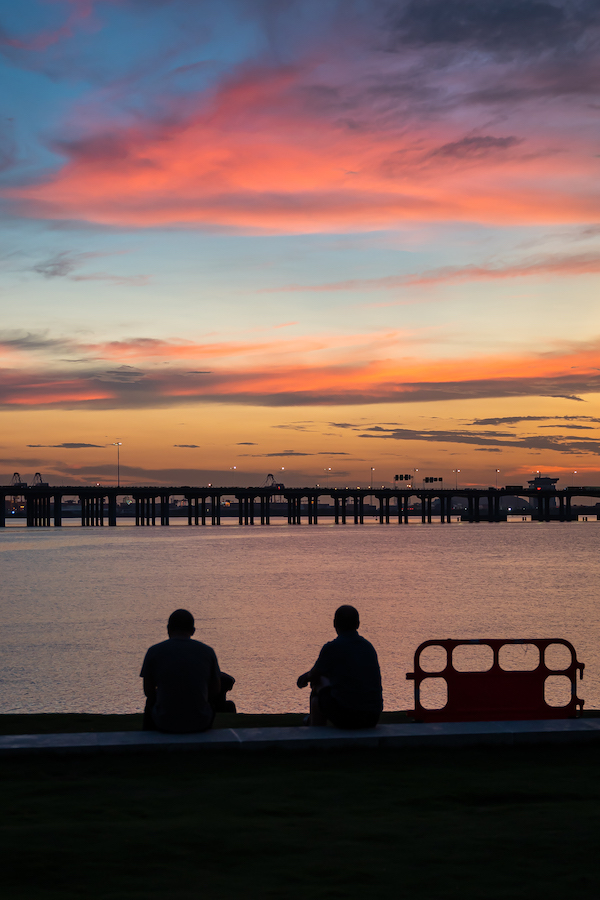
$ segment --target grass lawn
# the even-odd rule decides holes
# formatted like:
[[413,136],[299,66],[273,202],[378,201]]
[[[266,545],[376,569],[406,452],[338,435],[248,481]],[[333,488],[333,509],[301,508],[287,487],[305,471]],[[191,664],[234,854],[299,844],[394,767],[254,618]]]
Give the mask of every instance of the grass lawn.
[[594,898],[598,896],[597,857],[600,829],[600,748],[590,745],[440,750],[200,754],[180,751],[140,754],[13,758],[1,761],[1,846],[7,860],[3,868],[3,895],[10,900],[82,900],[217,900],[233,898],[386,898],[480,900]]

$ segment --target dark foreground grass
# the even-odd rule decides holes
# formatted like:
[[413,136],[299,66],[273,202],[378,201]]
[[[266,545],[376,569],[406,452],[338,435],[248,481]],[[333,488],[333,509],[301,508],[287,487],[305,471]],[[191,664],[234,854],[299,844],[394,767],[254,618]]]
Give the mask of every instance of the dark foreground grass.
[[274,753],[225,753],[218,756],[187,752],[165,752],[153,754],[10,758],[1,762],[1,847],[8,861],[2,868],[2,893],[10,900],[168,900],[250,898],[408,898],[414,900],[537,898],[597,898],[597,856],[600,827],[600,750],[590,744],[496,749]]

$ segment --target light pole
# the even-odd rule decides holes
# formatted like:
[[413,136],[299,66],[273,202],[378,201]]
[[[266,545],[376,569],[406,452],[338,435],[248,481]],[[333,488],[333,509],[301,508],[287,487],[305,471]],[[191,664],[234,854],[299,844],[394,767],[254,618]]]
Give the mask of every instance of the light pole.
[[457,486],[458,474],[459,474],[461,470],[460,469],[456,469],[452,471],[455,475],[455,490],[457,490]]
[[373,488],[373,473],[375,470],[374,466],[373,468],[372,466],[370,469],[370,489],[372,492]]
[[330,466],[324,469],[324,471],[326,479],[326,489],[328,489],[329,481],[329,477],[332,470]]
[[576,469],[572,474],[572,487],[574,487],[574,479],[577,474],[577,473]]
[[497,490],[498,484],[498,475],[500,472],[500,470],[496,469],[495,472],[495,486]]
[[113,442],[113,446],[117,446],[117,487],[120,488],[120,447],[122,444],[122,442]]

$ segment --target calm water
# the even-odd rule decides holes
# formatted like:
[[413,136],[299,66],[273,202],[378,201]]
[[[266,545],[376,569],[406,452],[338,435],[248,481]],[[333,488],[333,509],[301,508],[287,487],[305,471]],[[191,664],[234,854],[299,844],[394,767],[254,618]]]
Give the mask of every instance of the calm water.
[[600,525],[577,523],[477,524],[418,525],[221,527],[118,528],[6,529],[0,533],[1,615],[0,712],[135,712],[144,708],[139,672],[146,647],[166,637],[165,624],[171,610],[182,605],[195,613],[198,637],[214,646],[222,668],[238,679],[232,697],[242,712],[304,711],[309,697],[295,687],[296,677],[312,665],[323,642],[333,637],[332,616],[337,605],[350,601],[360,609],[362,633],[374,643],[380,656],[386,709],[412,708],[412,686],[404,676],[412,670],[414,649],[428,638],[513,637],[563,637],[572,641],[587,669],[578,690],[589,708],[600,708],[600,606],[597,601]]

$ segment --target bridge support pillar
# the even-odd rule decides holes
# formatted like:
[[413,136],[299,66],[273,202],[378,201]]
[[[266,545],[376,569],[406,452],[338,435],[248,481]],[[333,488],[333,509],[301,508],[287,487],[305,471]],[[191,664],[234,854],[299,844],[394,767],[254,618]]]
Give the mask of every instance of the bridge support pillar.
[[270,499],[269,495],[261,495],[260,499],[261,519],[261,524],[270,524]]
[[160,494],[160,514],[161,526],[167,526],[170,524],[169,511],[169,494]]
[[111,494],[108,498],[108,525],[111,527],[115,527],[117,523],[117,494]]
[[31,495],[27,497],[27,525],[30,527],[46,527],[50,525],[51,516],[50,515],[50,495]]
[[62,527],[62,496],[59,492],[53,495],[53,517],[54,527]]

